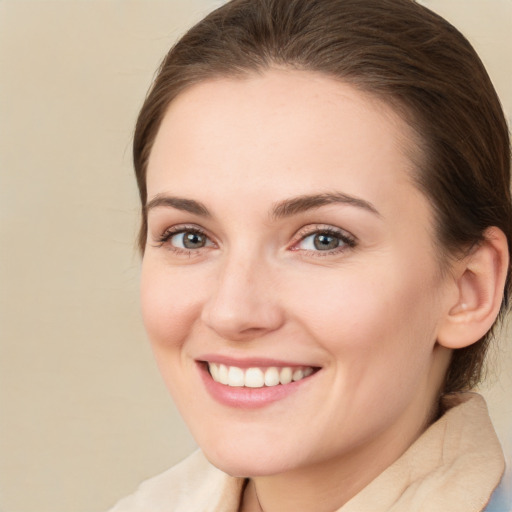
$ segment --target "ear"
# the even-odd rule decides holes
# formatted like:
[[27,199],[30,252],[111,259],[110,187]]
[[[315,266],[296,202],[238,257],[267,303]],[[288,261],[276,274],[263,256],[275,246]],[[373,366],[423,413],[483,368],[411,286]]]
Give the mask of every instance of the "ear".
[[455,297],[447,308],[447,314],[443,319],[438,332],[438,344],[450,349],[458,349],[471,345],[483,337],[491,328],[500,310],[506,278],[509,266],[509,256],[506,236],[499,228],[491,227],[485,231],[483,241],[473,248],[469,255],[456,263],[453,267],[456,291],[451,297]]

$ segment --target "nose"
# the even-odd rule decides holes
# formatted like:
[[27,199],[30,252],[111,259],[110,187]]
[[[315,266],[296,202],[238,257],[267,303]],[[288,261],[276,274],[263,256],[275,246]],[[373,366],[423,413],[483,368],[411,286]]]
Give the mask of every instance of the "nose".
[[263,261],[246,257],[233,257],[224,263],[214,282],[213,292],[203,307],[201,318],[204,323],[218,335],[224,339],[232,341],[250,340],[264,335],[280,328],[284,321],[284,312],[279,303],[276,287],[275,273],[271,272],[270,266]]

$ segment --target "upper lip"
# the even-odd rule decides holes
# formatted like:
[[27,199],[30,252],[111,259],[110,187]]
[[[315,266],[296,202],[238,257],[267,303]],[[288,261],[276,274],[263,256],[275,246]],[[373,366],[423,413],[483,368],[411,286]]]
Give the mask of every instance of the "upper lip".
[[270,358],[261,357],[241,358],[236,358],[214,354],[208,354],[195,359],[199,362],[204,362],[222,364],[226,366],[233,366],[241,368],[262,367],[307,367],[318,368],[318,365],[307,363],[294,361],[294,362]]

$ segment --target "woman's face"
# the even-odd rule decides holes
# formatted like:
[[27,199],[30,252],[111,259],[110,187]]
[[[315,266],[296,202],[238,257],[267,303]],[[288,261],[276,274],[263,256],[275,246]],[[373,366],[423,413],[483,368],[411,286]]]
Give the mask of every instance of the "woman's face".
[[171,104],[156,138],[148,166],[148,239],[142,266],[142,304],[144,321],[163,377],[194,437],[212,462],[231,474],[250,476],[272,474],[366,457],[376,468],[382,458],[395,459],[424,428],[449,358],[435,342],[446,308],[449,279],[440,272],[433,241],[433,219],[428,200],[412,185],[413,166],[404,149],[412,145],[409,129],[387,106],[343,83],[309,72],[275,70],[243,79],[221,79],[192,86]]

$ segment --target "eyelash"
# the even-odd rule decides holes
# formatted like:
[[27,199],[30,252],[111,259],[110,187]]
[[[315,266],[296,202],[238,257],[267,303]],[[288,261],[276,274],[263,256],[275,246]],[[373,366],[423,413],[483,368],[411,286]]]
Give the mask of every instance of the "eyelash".
[[309,226],[300,230],[297,234],[298,240],[292,244],[291,250],[296,251],[302,251],[298,246],[308,238],[313,236],[324,235],[338,239],[342,245],[333,249],[324,251],[318,250],[302,250],[315,257],[324,257],[343,253],[347,250],[355,248],[357,244],[357,239],[346,231],[331,226],[319,225]]
[[175,246],[170,243],[170,240],[176,235],[184,233],[190,233],[202,236],[210,240],[210,239],[204,230],[196,226],[178,225],[167,229],[157,238],[158,248],[167,245],[169,250],[178,255],[186,255],[191,256],[200,252],[196,249],[185,249]]
[[[290,248],[293,251],[303,251],[316,257],[323,257],[335,254],[339,254],[349,249],[353,249],[357,244],[357,239],[345,231],[331,226],[319,225],[305,227],[299,230]],[[203,249],[204,247],[196,249],[185,249],[171,245],[170,240],[176,235],[186,233],[196,234],[211,240],[203,229],[197,226],[178,225],[165,230],[156,240],[158,247],[167,245],[169,250],[178,255],[186,255],[191,256],[199,253],[199,249]],[[325,235],[331,237],[337,238],[343,245],[330,250],[320,251],[322,250],[310,250],[297,248],[306,238],[317,235]]]

